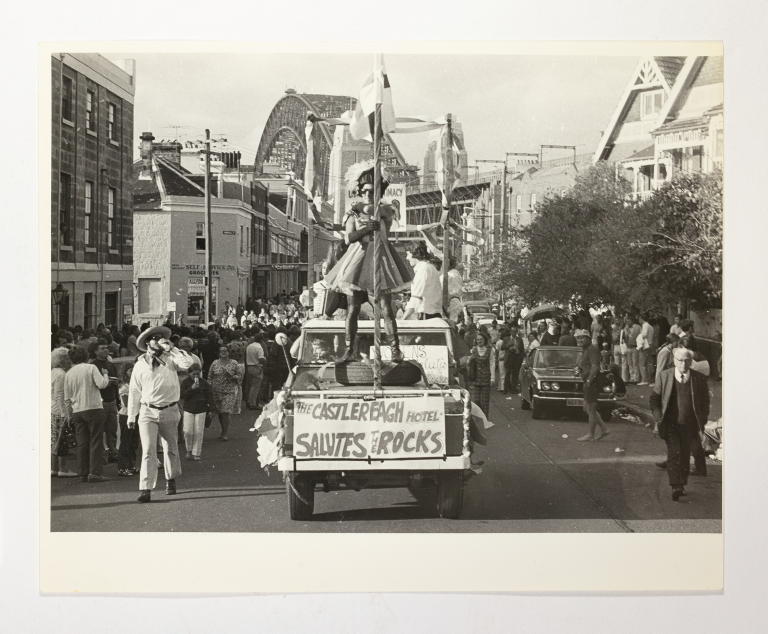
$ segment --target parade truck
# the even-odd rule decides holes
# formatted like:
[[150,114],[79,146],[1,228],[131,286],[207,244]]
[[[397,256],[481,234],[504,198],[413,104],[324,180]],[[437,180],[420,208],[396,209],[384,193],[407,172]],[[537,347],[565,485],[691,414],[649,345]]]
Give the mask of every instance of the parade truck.
[[359,321],[356,345],[358,360],[348,363],[335,362],[345,348],[344,321],[311,320],[304,324],[299,342],[293,349],[297,361],[285,385],[257,423],[260,433],[259,452],[262,465],[276,464],[285,479],[290,516],[293,520],[308,520],[313,516],[315,492],[405,487],[423,504],[429,504],[439,517],[457,518],[462,510],[465,480],[471,475],[471,454],[476,428],[468,392],[459,386],[457,361],[454,357],[451,328],[443,319],[397,322],[405,363],[390,363],[390,347],[381,345],[381,385],[376,389],[373,379],[373,321]]

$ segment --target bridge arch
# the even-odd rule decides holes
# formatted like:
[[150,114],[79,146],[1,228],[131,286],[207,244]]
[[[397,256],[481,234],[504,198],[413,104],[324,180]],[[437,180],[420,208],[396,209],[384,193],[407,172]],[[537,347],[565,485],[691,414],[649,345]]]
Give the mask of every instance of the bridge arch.
[[[319,118],[338,118],[344,111],[354,109],[356,100],[348,96],[319,95],[301,94],[289,90],[275,104],[266,122],[255,157],[254,168],[256,176],[262,174],[266,163],[276,163],[285,169],[294,172],[299,179],[303,178],[306,162],[305,126],[307,117],[310,113]],[[315,169],[319,179],[320,190],[324,200],[328,196],[330,177],[330,159],[335,126],[323,125],[316,125],[313,132]],[[393,167],[408,169],[407,163],[389,135],[386,135],[383,151],[386,163]]]

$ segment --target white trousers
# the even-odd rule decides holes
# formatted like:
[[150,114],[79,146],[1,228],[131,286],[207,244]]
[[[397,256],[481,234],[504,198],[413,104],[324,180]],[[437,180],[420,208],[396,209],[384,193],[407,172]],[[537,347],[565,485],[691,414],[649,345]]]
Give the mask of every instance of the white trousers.
[[156,449],[159,436],[164,456],[164,467],[166,480],[173,479],[181,475],[181,465],[178,446],[178,432],[179,410],[175,405],[162,410],[157,410],[142,404],[139,415],[138,426],[142,448],[142,455],[139,485],[140,490],[153,489],[156,485],[159,462]]
[[185,411],[183,415],[183,429],[185,444],[188,452],[191,452],[193,456],[200,457],[201,455],[204,434],[206,413],[193,413]]

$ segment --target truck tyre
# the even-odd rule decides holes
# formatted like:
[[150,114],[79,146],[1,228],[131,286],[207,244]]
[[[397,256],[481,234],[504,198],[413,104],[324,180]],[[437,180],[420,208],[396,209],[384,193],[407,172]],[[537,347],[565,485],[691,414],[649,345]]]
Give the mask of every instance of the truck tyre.
[[437,500],[437,508],[440,518],[456,519],[460,516],[463,505],[464,483],[464,476],[462,471],[454,470],[440,473],[438,481]]
[[314,482],[305,475],[301,475],[294,473],[289,473],[286,479],[286,489],[289,501],[289,505],[290,519],[295,520],[305,521],[311,519],[314,511]]
[[543,404],[539,403],[534,399],[532,399],[533,401],[531,405],[532,417],[534,419],[543,419]]

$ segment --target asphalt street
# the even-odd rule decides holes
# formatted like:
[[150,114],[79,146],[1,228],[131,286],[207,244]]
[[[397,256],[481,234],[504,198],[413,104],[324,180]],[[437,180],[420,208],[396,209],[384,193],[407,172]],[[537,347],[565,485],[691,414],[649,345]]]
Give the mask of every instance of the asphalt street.
[[177,481],[179,492],[177,496],[165,496],[162,474],[150,504],[137,504],[138,478],[118,478],[116,464],[104,467],[109,481],[102,483],[82,483],[77,479],[52,478],[51,529],[55,531],[312,532],[721,532],[721,465],[710,462],[707,477],[692,477],[682,502],[672,502],[665,472],[653,465],[665,457],[665,445],[645,427],[616,419],[609,422],[610,434],[598,442],[576,442],[586,430],[586,421],[574,414],[533,421],[529,412],[520,410],[519,397],[509,398],[493,393],[490,418],[496,425],[488,431],[488,446],[480,448],[479,459],[484,460],[483,471],[466,483],[464,509],[460,520],[438,519],[428,505],[418,503],[405,488],[315,493],[315,514],[311,522],[290,521],[287,498],[281,474],[274,469],[268,474],[259,468],[255,453],[256,436],[248,431],[256,415],[250,411],[234,417],[227,442],[219,441],[216,423],[207,431],[201,462],[183,462],[184,473]]

